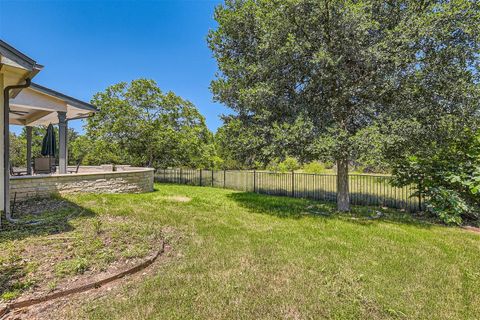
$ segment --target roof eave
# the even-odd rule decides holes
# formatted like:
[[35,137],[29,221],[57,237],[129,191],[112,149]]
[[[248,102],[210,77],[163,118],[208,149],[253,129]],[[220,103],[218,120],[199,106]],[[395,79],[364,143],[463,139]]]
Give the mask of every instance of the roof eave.
[[33,72],[37,68],[39,72],[43,66],[37,64],[36,61],[19,51],[5,42],[0,39],[0,55],[5,57],[13,61],[19,65],[27,70]]
[[99,112],[99,109],[92,105],[83,101],[77,99],[56,91],[49,88],[44,87],[35,83],[31,83],[30,89],[31,88],[32,89],[40,92],[54,97],[65,101],[68,104],[76,108],[86,110],[93,112]]

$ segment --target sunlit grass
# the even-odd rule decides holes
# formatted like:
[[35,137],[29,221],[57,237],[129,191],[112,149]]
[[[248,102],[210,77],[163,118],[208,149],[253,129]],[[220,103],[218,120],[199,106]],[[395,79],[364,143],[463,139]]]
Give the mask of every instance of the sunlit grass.
[[71,317],[99,319],[157,319],[174,318],[233,319],[323,318],[346,319],[476,319],[480,313],[480,235],[455,228],[446,227],[416,220],[403,213],[389,211],[380,219],[370,219],[374,214],[372,209],[358,207],[349,215],[335,215],[332,205],[299,199],[258,195],[214,188],[171,185],[156,185],[157,192],[135,195],[83,195],[69,199],[99,216],[125,216],[135,221],[162,228],[172,247],[172,257],[159,265],[156,275],[125,287],[122,294],[103,298],[71,311]]

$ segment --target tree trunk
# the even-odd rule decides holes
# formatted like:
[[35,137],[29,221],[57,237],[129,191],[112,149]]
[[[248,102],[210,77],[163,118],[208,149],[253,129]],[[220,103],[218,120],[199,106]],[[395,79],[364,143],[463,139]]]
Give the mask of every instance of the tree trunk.
[[350,211],[349,183],[348,182],[348,157],[343,159],[338,159],[337,162],[337,210],[341,212],[345,212]]

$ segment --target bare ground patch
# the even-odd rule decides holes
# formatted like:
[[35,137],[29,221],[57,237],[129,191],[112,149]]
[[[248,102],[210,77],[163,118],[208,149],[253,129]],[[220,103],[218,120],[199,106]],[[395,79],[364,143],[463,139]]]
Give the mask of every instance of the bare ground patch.
[[186,196],[176,195],[172,195],[174,196],[163,196],[159,198],[172,202],[181,202],[183,203],[190,202],[192,199]]
[[[142,223],[129,217],[100,214],[79,206],[65,199],[53,198],[36,202],[18,204],[15,215],[24,223],[18,225],[10,224],[3,225],[0,234],[0,303],[17,301],[51,293],[120,272],[132,267],[156,250],[163,233],[162,228],[154,224]],[[108,287],[97,291],[109,291]],[[32,319],[32,313],[25,318]],[[167,235],[173,230],[166,230]]]
[[[165,261],[169,257],[171,250],[170,245],[165,245],[165,251],[153,264],[140,271],[91,290],[40,303],[32,306],[11,311],[1,320],[28,319],[34,320],[47,319],[66,319],[71,318],[72,314],[75,314],[75,310],[83,306],[87,303],[107,296],[124,296],[124,291],[125,287],[136,283],[156,274],[158,270],[159,265]],[[112,266],[107,270],[98,274],[89,277],[87,276],[81,277],[75,281],[65,283],[59,290],[63,290],[76,287],[103,279],[128,269],[136,264],[132,261],[127,265],[117,266]]]

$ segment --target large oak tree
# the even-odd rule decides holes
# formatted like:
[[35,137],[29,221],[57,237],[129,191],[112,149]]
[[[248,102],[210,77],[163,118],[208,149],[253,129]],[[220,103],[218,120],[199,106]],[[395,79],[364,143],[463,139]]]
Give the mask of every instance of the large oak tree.
[[475,99],[478,92],[478,32],[479,14],[477,2],[465,0],[447,1],[289,0],[229,0],[216,8],[215,17],[218,27],[210,32],[208,41],[221,70],[211,86],[215,99],[235,110],[233,118],[245,124],[269,128],[295,123],[300,118],[310,123],[314,134],[337,163],[338,210],[349,211],[348,165],[355,152],[357,134],[373,124],[419,117],[429,123],[434,123],[441,114],[458,113],[461,118],[474,113]]

